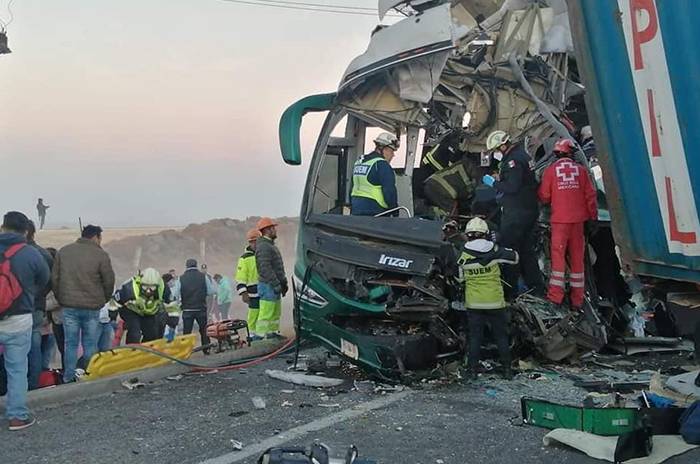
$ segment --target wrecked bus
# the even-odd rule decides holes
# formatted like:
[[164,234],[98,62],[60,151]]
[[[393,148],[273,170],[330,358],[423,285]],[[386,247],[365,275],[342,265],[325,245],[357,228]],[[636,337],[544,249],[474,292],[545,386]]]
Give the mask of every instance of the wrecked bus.
[[[432,369],[442,362],[463,356],[465,342],[460,330],[459,291],[444,258],[447,250],[441,227],[447,218],[465,219],[459,210],[447,215],[436,213],[423,193],[423,181],[442,167],[435,158],[443,149],[469,159],[485,171],[494,162],[485,152],[485,139],[492,130],[503,129],[526,147],[540,171],[552,161],[551,147],[559,137],[573,137],[581,127],[591,123],[598,144],[597,156],[590,160],[582,149],[577,152],[578,160],[590,166],[599,187],[599,233],[591,241],[588,269],[586,316],[580,320],[526,296],[513,307],[517,335],[550,359],[560,360],[576,352],[576,345],[599,350],[624,317],[615,314],[627,303],[628,292],[620,271],[615,244],[619,244],[627,271],[660,278],[700,282],[698,250],[689,242],[699,231],[689,168],[699,160],[687,158],[684,173],[663,179],[664,170],[678,169],[685,151],[674,151],[659,164],[655,142],[666,150],[679,149],[679,141],[668,141],[669,131],[645,139],[647,126],[674,129],[660,118],[676,118],[661,101],[654,107],[663,112],[647,123],[640,120],[641,111],[629,64],[637,57],[635,49],[626,46],[626,32],[639,30],[641,10],[656,6],[654,1],[589,2],[469,1],[436,2],[379,0],[379,19],[393,7],[407,17],[372,31],[368,50],[350,63],[336,92],[305,97],[286,109],[279,124],[280,149],[286,164],[301,164],[300,132],[302,117],[309,112],[327,112],[312,156],[302,202],[294,279],[296,332],[340,353],[373,374],[390,379]],[[352,216],[349,211],[352,169],[356,159],[371,150],[372,140],[381,130],[401,134],[401,151],[392,164],[396,172],[399,208],[379,217]],[[546,211],[542,222],[541,267],[547,272]],[[656,62],[647,56],[650,31],[646,31],[641,61]],[[632,25],[626,29],[620,26],[625,19]],[[663,213],[677,212],[676,220]]]

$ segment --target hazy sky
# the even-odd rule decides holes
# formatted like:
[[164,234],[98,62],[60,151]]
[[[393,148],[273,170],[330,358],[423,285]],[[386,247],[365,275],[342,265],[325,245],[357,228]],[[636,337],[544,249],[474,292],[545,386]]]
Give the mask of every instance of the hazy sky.
[[[248,215],[297,215],[307,167],[289,167],[282,162],[278,147],[277,124],[282,111],[294,101],[306,95],[334,90],[348,62],[365,49],[377,17],[327,14],[240,5],[219,0],[17,0],[12,4],[15,20],[7,29],[12,54],[0,56],[0,210],[19,209],[35,215],[36,197],[43,197],[50,206],[48,224],[75,223],[80,214],[84,221],[110,225],[178,225],[220,217],[244,217]],[[321,120],[318,116],[305,125],[306,162]],[[376,0],[353,0],[352,5],[376,7]],[[0,17],[7,20],[7,0],[0,0]],[[345,4],[345,0],[322,0],[326,3]]]

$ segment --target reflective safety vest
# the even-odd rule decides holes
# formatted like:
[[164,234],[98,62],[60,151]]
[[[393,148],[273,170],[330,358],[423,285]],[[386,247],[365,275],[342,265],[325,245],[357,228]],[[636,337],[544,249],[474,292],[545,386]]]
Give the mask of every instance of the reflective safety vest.
[[450,197],[454,200],[470,198],[473,194],[475,187],[475,180],[470,177],[464,162],[460,162],[438,172],[430,176],[425,182],[432,181],[438,183]]
[[438,144],[430,150],[423,158],[422,163],[424,165],[431,165],[436,172],[443,170],[447,166],[443,166],[435,157],[435,155],[440,148],[440,144]]
[[362,158],[358,159],[354,166],[353,173],[353,186],[351,196],[356,197],[362,197],[371,199],[378,203],[383,208],[388,208],[381,185],[375,185],[369,182],[367,177],[372,167],[378,162],[387,162],[381,157],[377,157],[366,161],[362,161]]
[[465,307],[468,309],[492,309],[496,310],[506,308],[503,286],[501,280],[501,272],[498,262],[495,260],[486,265],[482,265],[475,261],[477,257],[463,251],[457,263],[462,267],[465,284]]
[[251,249],[247,247],[245,252],[238,260],[237,270],[235,278],[237,283],[237,290],[239,295],[247,292],[250,298],[257,298],[258,296],[257,284],[259,279],[257,269],[255,254],[255,252]]
[[155,299],[145,299],[141,297],[141,279],[136,277],[132,279],[132,287],[134,299],[127,302],[125,306],[132,311],[142,316],[154,316],[163,306],[163,298],[165,290],[165,286],[162,280],[162,278],[158,286],[156,297]]

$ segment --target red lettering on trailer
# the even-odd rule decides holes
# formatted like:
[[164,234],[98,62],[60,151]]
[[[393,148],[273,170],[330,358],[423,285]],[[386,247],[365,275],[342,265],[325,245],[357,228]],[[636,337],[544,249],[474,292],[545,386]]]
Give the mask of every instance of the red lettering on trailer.
[[668,207],[669,221],[670,237],[672,241],[676,241],[685,244],[696,244],[697,240],[695,232],[682,232],[679,230],[674,206],[673,197],[671,178],[665,176],[665,183]]
[[649,117],[650,121],[652,152],[652,156],[657,157],[661,157],[661,150],[655,110],[653,93],[652,89],[647,89],[647,94]]
[[[630,0],[630,4],[632,31],[632,35],[634,54],[634,69],[639,70],[644,68],[641,46],[643,43],[648,42],[654,38],[658,31],[658,22],[656,8],[653,0]],[[649,19],[647,26],[644,30],[639,30],[638,17],[641,11],[646,11]]]

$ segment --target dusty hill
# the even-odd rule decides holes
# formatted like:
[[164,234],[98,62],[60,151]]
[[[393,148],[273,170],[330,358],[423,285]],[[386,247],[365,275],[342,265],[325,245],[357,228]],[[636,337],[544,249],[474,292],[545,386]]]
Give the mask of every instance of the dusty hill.
[[[112,241],[104,245],[105,250],[110,254],[116,274],[120,280],[126,279],[139,269],[154,267],[163,273],[174,267],[180,274],[184,269],[185,261],[189,258],[196,258],[200,264],[206,263],[211,274],[219,273],[233,278],[236,263],[246,244],[245,237],[247,231],[254,226],[258,218],[252,217],[245,220],[223,219],[216,219],[203,224],[192,224],[181,230],[164,230],[157,233],[137,236],[132,236]],[[298,223],[298,219],[281,218],[278,233],[279,237],[277,241],[289,269],[293,266],[293,262]]]

